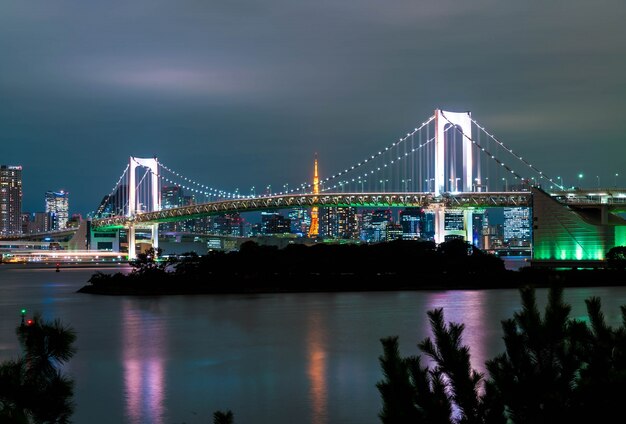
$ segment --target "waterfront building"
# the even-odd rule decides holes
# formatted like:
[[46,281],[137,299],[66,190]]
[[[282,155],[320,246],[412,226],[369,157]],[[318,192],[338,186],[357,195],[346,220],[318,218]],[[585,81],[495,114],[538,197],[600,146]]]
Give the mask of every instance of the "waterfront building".
[[362,212],[362,221],[360,235],[361,240],[369,243],[373,243],[385,241],[388,239],[387,228],[392,221],[392,214],[391,210],[381,210],[367,211]]
[[403,237],[403,228],[401,224],[399,223],[393,222],[389,222],[386,229],[386,241],[390,241],[402,239]]
[[228,213],[212,217],[210,223],[211,226],[210,233],[214,235],[231,236],[237,236],[242,237],[246,235],[245,230],[245,220],[241,217],[239,213]]
[[50,231],[55,220],[54,213],[48,212],[34,212],[33,222],[31,226],[31,232],[35,233],[44,232]]
[[20,234],[22,231],[22,219],[21,215],[22,201],[22,166],[0,165],[0,235],[9,235]]
[[169,209],[181,207],[185,205],[185,197],[183,193],[183,189],[181,187],[173,185],[174,186],[163,186],[161,190],[161,205],[162,209]]
[[485,249],[485,242],[484,238],[487,220],[487,215],[483,212],[473,212],[472,215],[472,238],[471,243],[475,246],[480,249]]
[[444,227],[445,231],[464,231],[465,227],[464,222],[464,210],[446,210],[444,218]]
[[436,216],[434,211],[430,211],[426,210],[424,214],[424,223],[422,232],[421,237],[422,239],[427,240],[434,241],[435,235],[435,220]]
[[291,227],[291,232],[301,237],[307,234],[311,225],[311,217],[306,208],[294,208],[288,212],[288,218],[290,219]]
[[60,192],[48,191],[45,195],[45,211],[53,214],[54,218],[51,228],[53,230],[61,230],[66,228],[69,216],[69,193],[63,190],[59,191]]
[[523,247],[530,246],[531,238],[531,223],[530,208],[526,207],[506,207],[504,210],[504,215],[503,242],[512,247]]
[[402,239],[409,240],[417,240],[421,238],[424,224],[424,211],[420,208],[407,208],[400,212],[400,222],[402,230]]
[[326,238],[341,239],[358,239],[359,233],[359,223],[356,208],[350,207],[329,207],[321,209],[319,222],[321,235]]
[[31,232],[32,222],[32,214],[29,212],[22,212],[21,215],[21,233],[23,234],[27,234]]
[[262,235],[281,234],[290,233],[290,220],[286,218],[277,212],[261,212],[261,227],[260,231]]

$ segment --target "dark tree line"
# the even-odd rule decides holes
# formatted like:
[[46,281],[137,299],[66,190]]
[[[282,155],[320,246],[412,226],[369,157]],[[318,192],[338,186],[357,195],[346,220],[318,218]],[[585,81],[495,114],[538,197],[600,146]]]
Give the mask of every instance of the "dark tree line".
[[606,324],[599,297],[586,300],[588,322],[570,318],[571,307],[562,301],[562,289],[550,289],[547,306],[542,316],[537,306],[533,289],[521,289],[522,310],[502,323],[505,352],[486,362],[488,377],[471,368],[469,347],[462,344],[463,324],[445,323],[442,309],[428,311],[433,336],[418,344],[420,351],[432,360],[432,367],[423,366],[421,356],[400,357],[397,337],[382,339],[383,355],[379,358],[385,379],[377,384],[384,404],[379,416],[384,424],[424,423],[501,424],[576,423],[613,422],[614,418],[623,415],[622,404],[626,387],[626,307],[622,306],[622,325],[613,329]]
[[125,292],[130,290],[160,292],[204,292],[291,291],[376,290],[448,287],[464,287],[477,281],[483,286],[500,285],[506,273],[503,262],[498,258],[480,251],[462,240],[455,239],[436,246],[433,242],[401,241],[367,245],[343,244],[321,244],[310,246],[295,244],[282,249],[271,246],[261,246],[253,242],[244,243],[237,252],[210,252],[205,256],[190,255],[175,262],[156,262],[154,253],[143,254],[132,263],[134,270],[130,275],[116,274],[95,274],[81,291],[94,292],[107,290]]

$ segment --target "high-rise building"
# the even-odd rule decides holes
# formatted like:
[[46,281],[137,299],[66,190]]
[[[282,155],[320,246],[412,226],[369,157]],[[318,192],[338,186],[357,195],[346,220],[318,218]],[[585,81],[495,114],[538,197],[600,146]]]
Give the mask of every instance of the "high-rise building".
[[323,208],[320,214],[320,233],[323,237],[339,239],[358,239],[359,234],[358,219],[356,208],[350,207],[329,207],[327,208]]
[[32,216],[30,212],[22,212],[21,215],[21,233],[23,234],[27,234],[31,232],[32,222]]
[[380,242],[388,240],[387,228],[392,222],[392,214],[391,210],[375,210],[373,211],[364,211],[362,214],[362,221],[360,234],[363,241],[370,243]]
[[295,208],[290,210],[288,214],[291,224],[291,232],[300,236],[304,236],[308,233],[311,222],[311,217],[306,208]]
[[421,238],[424,225],[424,211],[420,208],[407,208],[400,212],[400,224],[402,228],[402,239],[409,240],[417,240]]
[[184,205],[184,198],[183,189],[178,186],[163,186],[161,190],[161,205],[162,209],[169,209],[181,207]]
[[424,220],[423,231],[421,235],[423,240],[427,240],[434,241],[435,235],[435,222],[436,216],[435,212],[426,210],[424,214]]
[[471,243],[475,246],[480,249],[485,249],[484,236],[486,233],[486,226],[487,218],[484,212],[482,213],[478,212],[474,212],[472,215],[472,239]]
[[54,216],[51,230],[61,230],[66,228],[69,215],[69,193],[62,190],[58,192],[48,191],[45,195],[45,211],[53,214]]
[[447,231],[463,231],[465,227],[464,222],[464,214],[463,210],[446,210],[444,217],[444,229]]
[[503,234],[504,243],[513,246],[529,246],[531,239],[531,223],[530,208],[526,207],[508,207],[504,209],[504,236]]
[[290,233],[290,220],[276,212],[261,212],[261,233],[265,235]]
[[31,227],[32,228],[31,232],[36,233],[51,231],[54,220],[54,214],[49,212],[34,212],[34,220]]
[[222,214],[211,218],[211,227],[210,232],[211,234],[227,236],[238,236],[242,237],[245,236],[245,222],[238,212],[232,213]]
[[20,234],[22,230],[22,220],[21,216],[22,200],[22,166],[17,166],[0,165],[0,234],[4,235],[15,234]]

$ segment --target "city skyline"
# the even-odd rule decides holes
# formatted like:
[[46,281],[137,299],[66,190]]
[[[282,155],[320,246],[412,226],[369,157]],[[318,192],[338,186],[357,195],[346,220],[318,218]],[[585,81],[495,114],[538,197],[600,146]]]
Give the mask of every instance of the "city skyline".
[[626,68],[623,21],[626,5],[616,0],[603,2],[603,7],[578,1],[562,6],[554,4],[500,4],[487,0],[461,6],[447,1],[431,4],[400,2],[392,8],[369,0],[356,7],[330,2],[303,5],[279,0],[264,2],[248,0],[235,4],[174,5],[163,2],[154,7],[118,4],[81,7],[68,2],[55,6],[8,1],[0,18],[0,51],[4,59],[0,71],[2,163],[24,166],[24,210],[39,210],[39,193],[61,186],[73,194],[73,212],[87,213],[95,209],[131,155],[167,158],[167,163],[199,181],[226,189],[311,180],[310,170],[301,168],[317,152],[321,160],[320,175],[327,175],[402,135],[438,107],[469,111],[504,142],[569,184],[612,186],[626,153],[620,116],[626,105],[622,77]]

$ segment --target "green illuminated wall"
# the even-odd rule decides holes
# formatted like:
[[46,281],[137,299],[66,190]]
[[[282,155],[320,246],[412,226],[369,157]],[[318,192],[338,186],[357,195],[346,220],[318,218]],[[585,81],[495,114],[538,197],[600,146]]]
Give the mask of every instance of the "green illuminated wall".
[[540,260],[604,260],[606,252],[621,240],[626,244],[626,226],[616,226],[601,223],[601,215],[598,209],[597,214],[597,219],[578,213],[553,199],[547,194],[541,190],[533,189],[533,222],[534,226],[533,237],[533,259]]
[[615,246],[626,246],[626,226],[616,226],[615,229]]

